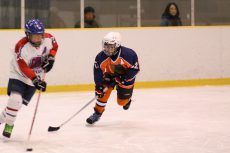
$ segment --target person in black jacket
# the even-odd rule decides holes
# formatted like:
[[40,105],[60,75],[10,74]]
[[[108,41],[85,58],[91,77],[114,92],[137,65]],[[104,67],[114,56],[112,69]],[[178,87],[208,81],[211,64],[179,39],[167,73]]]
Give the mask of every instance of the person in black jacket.
[[163,26],[182,26],[182,24],[181,20],[179,16],[180,14],[177,4],[173,2],[172,2],[168,4],[165,9],[164,13],[162,14],[161,21],[160,25]]
[[[96,20],[94,19],[96,18],[95,13],[95,9],[93,7],[89,6],[88,6],[84,8],[84,27],[87,28],[98,28],[100,27]],[[78,21],[75,25],[74,27],[76,28],[80,28],[80,21]]]

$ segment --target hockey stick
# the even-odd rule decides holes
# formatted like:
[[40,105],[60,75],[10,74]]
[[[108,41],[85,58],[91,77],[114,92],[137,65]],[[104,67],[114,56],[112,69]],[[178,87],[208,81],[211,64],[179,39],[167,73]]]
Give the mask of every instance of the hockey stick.
[[[37,100],[34,112],[32,120],[30,129],[27,140],[27,146],[28,146],[29,146],[31,136],[33,127],[35,121],[38,108],[40,100],[40,98],[42,90],[40,89],[39,91]],[[33,151],[33,149],[28,147],[27,148],[26,147],[26,151]],[[44,72],[43,81],[45,78],[45,74]]]
[[90,104],[99,97],[95,96],[95,97],[85,104],[80,110],[75,113],[69,118],[65,121],[59,126],[57,127],[49,126],[48,128],[48,132],[51,132],[59,130],[59,129],[71,120],[78,114],[83,110]]
[[[97,96],[96,96],[93,98],[88,102],[79,110],[75,113],[69,118],[65,121],[59,126],[55,127],[51,126],[48,127],[48,132],[58,131],[60,128],[66,124],[71,120],[78,114],[83,110],[90,104],[99,97]],[[112,86],[112,83],[111,85],[107,87],[105,88],[104,88],[103,92],[106,92],[110,86]]]
[[[33,116],[31,125],[27,140],[27,145],[29,145],[30,140],[32,132],[33,127],[37,112],[40,99],[41,94],[41,90],[39,90],[38,96],[35,108]],[[30,148],[27,147],[26,151],[31,151],[34,149]]]

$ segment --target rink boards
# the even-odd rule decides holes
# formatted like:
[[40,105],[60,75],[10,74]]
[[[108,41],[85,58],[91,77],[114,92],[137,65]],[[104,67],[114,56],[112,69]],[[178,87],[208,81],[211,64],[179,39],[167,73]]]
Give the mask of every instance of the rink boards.
[[[136,51],[139,57],[140,66],[141,70],[137,77],[136,88],[168,87],[206,85],[225,85],[230,84],[230,47],[229,43],[230,39],[230,26],[219,26],[217,27],[183,27],[177,28],[173,27],[167,28],[158,27],[144,28],[115,28],[93,29],[82,30],[76,29],[60,29],[46,30],[50,33],[55,36],[59,44],[59,48],[54,68],[47,76],[47,81],[49,86],[48,91],[54,92],[59,91],[84,91],[93,89],[93,67],[95,56],[102,49],[101,42],[102,38],[108,31],[119,31],[122,35],[122,45],[132,48]],[[15,43],[24,36],[23,30],[1,30],[0,35],[5,36],[1,38],[0,63],[1,67],[0,80],[0,93],[4,94],[7,86],[10,60],[13,52]]]

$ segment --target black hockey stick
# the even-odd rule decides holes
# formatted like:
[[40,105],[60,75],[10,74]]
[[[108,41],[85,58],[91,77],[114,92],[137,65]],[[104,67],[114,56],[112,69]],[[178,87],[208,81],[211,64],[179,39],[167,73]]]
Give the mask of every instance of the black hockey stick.
[[48,132],[51,132],[59,130],[59,129],[71,120],[78,114],[83,110],[90,104],[99,97],[96,96],[95,97],[85,104],[80,110],[75,113],[69,118],[59,126],[57,127],[49,126],[48,128]]

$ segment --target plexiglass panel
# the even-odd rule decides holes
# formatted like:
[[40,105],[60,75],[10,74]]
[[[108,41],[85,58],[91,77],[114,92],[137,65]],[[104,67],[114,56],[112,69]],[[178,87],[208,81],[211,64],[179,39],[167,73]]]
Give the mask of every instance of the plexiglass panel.
[[[30,18],[38,18],[44,22],[46,28],[73,28],[80,24],[80,0],[25,0],[25,22]],[[137,27],[137,0],[84,0],[84,7],[91,6],[94,10],[95,16],[95,20],[98,25],[93,27]],[[204,1],[194,0],[195,2],[194,8],[195,14],[195,25],[230,25],[230,15],[229,11],[230,1],[228,0],[214,0]],[[141,4],[141,26],[159,26],[160,24],[162,14],[166,6],[172,0],[140,0]],[[0,28],[20,28],[21,22],[21,0],[0,0]],[[191,25],[191,0],[173,0],[178,5],[180,12],[180,16],[183,25],[187,26]]]
[[85,0],[85,6],[90,6],[94,8],[95,10],[96,19],[99,23],[101,27],[133,27],[137,26],[137,1],[135,0]]
[[20,28],[20,10],[21,12],[20,5],[20,0],[0,0],[0,28]]

